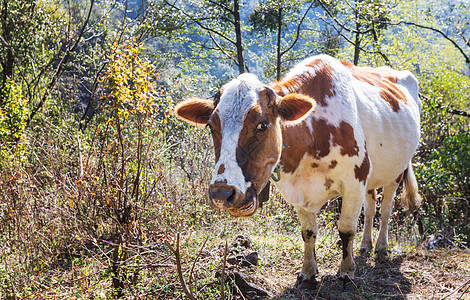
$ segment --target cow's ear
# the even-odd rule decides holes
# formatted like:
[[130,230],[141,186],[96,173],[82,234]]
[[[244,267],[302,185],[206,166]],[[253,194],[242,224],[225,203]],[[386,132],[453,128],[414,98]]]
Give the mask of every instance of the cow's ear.
[[315,100],[308,96],[301,94],[293,93],[287,95],[280,99],[277,105],[277,108],[282,120],[289,122],[296,123],[301,121],[307,117],[315,108],[317,104]]
[[175,112],[178,117],[183,120],[193,125],[200,126],[205,126],[209,120],[212,113],[215,107],[214,102],[210,100],[203,99],[197,98],[190,98],[177,104],[175,108]]

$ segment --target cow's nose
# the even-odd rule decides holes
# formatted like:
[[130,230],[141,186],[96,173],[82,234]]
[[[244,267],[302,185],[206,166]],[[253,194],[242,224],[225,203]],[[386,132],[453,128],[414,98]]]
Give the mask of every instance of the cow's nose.
[[232,200],[234,193],[235,195],[235,190],[233,187],[229,186],[223,186],[225,187],[219,186],[210,186],[209,189],[209,197],[213,200],[220,201],[224,201],[224,202]]
[[209,195],[210,199],[214,202],[215,205],[220,206],[225,206],[223,207],[229,206],[233,201],[234,200],[236,191],[235,191],[234,187],[230,186],[225,186],[211,185],[209,188]]

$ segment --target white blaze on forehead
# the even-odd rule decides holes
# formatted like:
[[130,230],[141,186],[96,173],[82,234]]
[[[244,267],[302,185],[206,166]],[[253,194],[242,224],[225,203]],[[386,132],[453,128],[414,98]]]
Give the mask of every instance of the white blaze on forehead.
[[[228,185],[236,186],[241,192],[245,193],[250,186],[252,182],[246,182],[242,171],[237,162],[236,153],[239,137],[242,130],[244,121],[248,112],[257,102],[259,97],[258,92],[261,87],[261,83],[255,75],[246,73],[239,76],[225,85],[217,108],[221,124],[222,136],[220,155],[215,167],[212,182],[226,181]],[[224,171],[220,174],[217,173],[222,163],[224,166]]]

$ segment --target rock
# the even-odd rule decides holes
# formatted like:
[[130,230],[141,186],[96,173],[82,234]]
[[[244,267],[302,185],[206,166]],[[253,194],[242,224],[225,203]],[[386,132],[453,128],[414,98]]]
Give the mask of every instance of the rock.
[[[260,300],[266,297],[272,297],[268,292],[257,285],[248,281],[251,279],[245,274],[241,273],[237,271],[233,271],[227,270],[225,276],[225,282],[232,285],[232,292],[234,296],[241,295],[243,299],[256,300]],[[220,278],[222,273],[218,270],[215,275],[216,278]],[[240,299],[236,297],[232,299]]]
[[247,255],[243,254],[232,257],[227,258],[227,263],[233,265],[245,267],[254,265],[257,266],[259,261],[258,252],[252,252],[248,254]]
[[449,239],[442,234],[441,233],[437,233],[428,237],[426,242],[425,243],[425,248],[428,250],[443,248],[448,249],[455,249],[456,247],[454,243]]
[[264,297],[271,297],[269,293],[255,284],[247,281],[249,280],[248,276],[242,273],[237,272],[233,272],[233,277],[236,285],[238,289],[235,289],[235,292],[240,291],[246,299],[261,299]]
[[230,245],[230,251],[236,253],[237,253],[243,250],[251,248],[251,241],[249,238],[242,235],[240,235],[235,238],[235,239]]

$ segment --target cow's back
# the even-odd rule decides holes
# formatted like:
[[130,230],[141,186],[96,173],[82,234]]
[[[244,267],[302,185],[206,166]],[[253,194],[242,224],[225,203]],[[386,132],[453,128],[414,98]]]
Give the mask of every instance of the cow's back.
[[375,68],[361,68],[346,64],[346,68],[350,71],[353,78],[353,86],[356,96],[358,114],[361,121],[361,126],[365,136],[368,154],[371,160],[372,170],[368,184],[370,188],[379,187],[397,178],[407,166],[419,144],[421,103],[418,96],[418,82],[410,71],[397,71],[387,67]]
[[[281,155],[281,164],[288,182],[279,184],[280,189],[291,190],[301,186],[297,182],[302,181],[312,187],[315,180],[322,181],[317,185],[325,189],[323,194],[325,198],[332,193],[331,189],[348,174],[355,173],[354,167],[362,167],[361,163],[365,162],[364,151],[370,160],[367,176],[368,188],[372,188],[382,186],[396,179],[406,168],[419,142],[419,117],[421,106],[418,96],[418,83],[413,75],[406,71],[396,71],[387,67],[375,68],[360,68],[325,55],[319,55],[305,60],[291,70],[281,82],[272,85],[280,97],[290,93],[301,93],[312,97],[319,104],[312,114],[299,125],[283,128],[283,137],[286,148]],[[334,161],[338,167],[332,169],[311,167],[324,164],[328,165]],[[309,198],[310,188],[305,187],[304,196]],[[356,175],[356,180],[365,181],[367,179]],[[329,174],[320,174],[326,169]],[[310,178],[302,180],[303,175]]]

